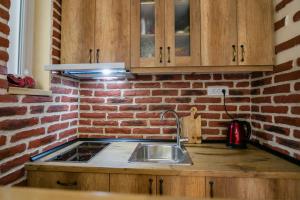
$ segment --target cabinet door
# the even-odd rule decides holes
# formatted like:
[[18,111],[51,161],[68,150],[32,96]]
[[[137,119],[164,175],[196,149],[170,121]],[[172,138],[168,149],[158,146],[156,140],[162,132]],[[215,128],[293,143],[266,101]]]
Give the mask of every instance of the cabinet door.
[[237,0],[201,0],[201,48],[202,66],[224,66],[237,65],[237,53],[238,49],[237,38]]
[[143,194],[156,195],[156,176],[146,175],[139,175],[119,174],[110,174],[110,192],[126,193]]
[[157,176],[157,194],[160,195],[174,196],[185,197],[205,197],[205,178],[203,177],[198,177],[178,176]]
[[86,63],[93,62],[93,52],[94,47],[95,11],[95,0],[62,0],[62,19],[61,46],[61,63],[63,64]]
[[164,53],[163,55],[164,46],[164,0],[131,0],[131,59],[132,67],[155,67],[164,66]]
[[53,172],[29,171],[28,174],[28,185],[31,187],[45,188],[58,189],[62,189],[83,190],[98,191],[102,191],[109,192],[109,174],[84,173],[77,173]]
[[130,66],[130,0],[96,0],[96,9],[95,32],[95,62],[125,62],[127,67]]
[[272,0],[237,0],[238,10],[238,32],[239,54],[239,65],[273,65],[274,46],[273,45],[273,14]]
[[165,58],[166,66],[200,66],[200,0],[165,0],[165,40]]
[[212,198],[232,198],[245,199],[258,200],[277,199],[294,200],[300,198],[300,193],[299,189],[300,185],[300,180],[278,179],[270,179],[248,178],[216,178],[208,177],[206,180],[206,196]]

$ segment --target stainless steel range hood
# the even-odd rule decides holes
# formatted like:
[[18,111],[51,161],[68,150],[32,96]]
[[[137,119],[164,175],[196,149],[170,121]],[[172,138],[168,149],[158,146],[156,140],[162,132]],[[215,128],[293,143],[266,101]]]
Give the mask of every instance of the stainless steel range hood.
[[63,74],[62,75],[70,77],[81,80],[84,79],[96,79],[110,77],[117,77],[132,78],[135,76],[129,72],[125,67],[125,63],[95,63],[93,64],[62,64],[46,65],[44,69],[48,71],[53,71],[60,72]]

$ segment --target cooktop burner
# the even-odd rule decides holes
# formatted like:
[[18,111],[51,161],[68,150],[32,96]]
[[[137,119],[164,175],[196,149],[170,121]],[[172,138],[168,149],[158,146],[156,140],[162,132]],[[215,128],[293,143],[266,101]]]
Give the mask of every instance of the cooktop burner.
[[69,162],[86,162],[88,161],[107,146],[111,143],[89,142],[83,142],[77,146],[47,161],[56,162],[60,161]]

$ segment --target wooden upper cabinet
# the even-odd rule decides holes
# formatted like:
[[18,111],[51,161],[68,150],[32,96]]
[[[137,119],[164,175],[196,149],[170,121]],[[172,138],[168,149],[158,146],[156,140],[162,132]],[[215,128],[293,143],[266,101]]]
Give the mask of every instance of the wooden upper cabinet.
[[272,0],[237,0],[238,10],[238,26],[239,60],[239,65],[274,65],[273,57],[274,53],[273,34],[273,11]]
[[237,56],[238,52],[237,29],[237,0],[201,0],[201,50],[202,66],[222,66],[237,65],[238,58]]
[[125,62],[126,66],[130,66],[130,0],[96,0],[96,11],[95,34],[95,62]]
[[165,0],[165,51],[166,59],[165,57],[166,66],[200,66],[200,11],[200,0]]
[[156,176],[147,175],[143,175],[123,174],[110,174],[110,192],[125,193],[139,194],[143,194],[156,195]]
[[62,20],[61,25],[62,29],[61,34],[61,64],[69,63],[67,64],[82,63],[89,63],[91,58],[92,63],[94,58],[93,54],[90,54],[90,50],[94,50],[95,14],[95,0],[62,0]]

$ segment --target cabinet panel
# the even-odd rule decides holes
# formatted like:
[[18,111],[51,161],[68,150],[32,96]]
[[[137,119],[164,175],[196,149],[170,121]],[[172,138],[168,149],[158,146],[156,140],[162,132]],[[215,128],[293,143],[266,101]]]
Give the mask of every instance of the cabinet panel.
[[157,176],[157,194],[160,195],[174,196],[189,197],[205,197],[205,178],[203,177],[197,177],[177,176]]
[[166,66],[200,66],[200,11],[200,0],[165,0],[165,56],[166,54],[165,60]]
[[201,51],[202,65],[207,66],[220,66],[237,65],[237,53],[238,49],[237,34],[237,0],[201,0]]
[[156,195],[156,176],[146,175],[139,175],[119,174],[110,174],[110,192],[128,193],[143,194]]
[[28,184],[30,187],[49,188],[61,189],[84,190],[105,191],[109,192],[109,174],[82,173],[75,173],[53,172],[34,172],[30,171],[28,174]]
[[64,64],[84,63],[88,63],[94,60],[93,53],[89,51],[94,49],[95,15],[95,0],[62,0],[62,17],[61,48],[61,62]]
[[164,52],[163,54],[164,44],[164,0],[131,0],[131,61],[132,67],[156,67],[164,65]]
[[[130,0],[96,0],[96,12],[95,35],[95,55],[96,57],[95,62],[125,62],[127,67],[130,66]],[[99,50],[99,59],[97,59],[97,50]]]
[[300,192],[298,188],[300,187],[300,180],[276,179],[269,179],[247,178],[216,178],[208,177],[206,180],[206,197],[217,198],[230,198],[249,199],[253,200],[276,199],[281,199],[294,200],[300,198]]
[[272,0],[237,0],[238,10],[238,26],[239,34],[238,32],[239,54],[239,65],[273,65],[273,55],[274,50],[273,39],[273,14]]

